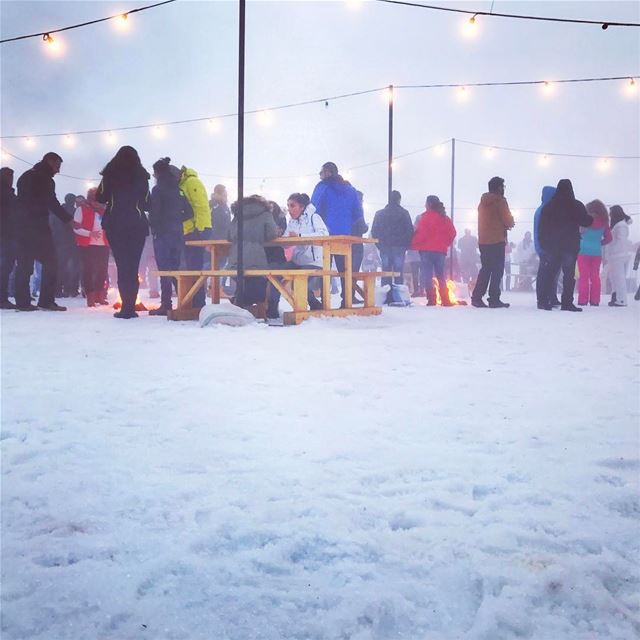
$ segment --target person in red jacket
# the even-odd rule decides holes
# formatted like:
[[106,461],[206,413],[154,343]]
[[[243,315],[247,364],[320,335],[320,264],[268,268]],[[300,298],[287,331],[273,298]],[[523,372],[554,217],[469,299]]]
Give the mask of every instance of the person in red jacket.
[[93,188],[88,191],[86,199],[82,198],[77,199],[77,206],[74,217],[74,229],[76,242],[79,248],[82,262],[82,278],[88,307],[92,307],[102,304],[108,304],[106,297],[106,284],[108,271],[109,247],[105,234],[102,229],[102,219],[105,209],[104,205],[96,201],[97,188]]
[[447,253],[455,238],[456,231],[451,219],[447,217],[444,205],[437,196],[429,195],[426,201],[426,210],[419,218],[412,242],[411,249],[419,250],[426,287],[428,306],[436,305],[436,297],[433,285],[433,278],[434,272],[438,282],[442,306],[454,306],[450,301],[445,276],[445,260]]

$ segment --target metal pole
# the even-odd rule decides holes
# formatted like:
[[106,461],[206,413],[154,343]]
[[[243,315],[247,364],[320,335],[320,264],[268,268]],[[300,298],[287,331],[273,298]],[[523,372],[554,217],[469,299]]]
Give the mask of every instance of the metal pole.
[[[452,138],[451,143],[451,195],[450,200],[451,212],[451,218],[452,224],[454,221],[454,205],[455,183],[455,138]],[[454,247],[453,242],[451,246],[450,263],[450,279],[453,280]]]
[[244,298],[244,280],[243,247],[244,232],[243,203],[244,159],[244,109],[245,75],[245,16],[246,0],[239,0],[239,44],[238,67],[238,127],[237,160],[238,164],[237,173],[237,191],[238,197],[237,214],[237,240],[238,244],[237,265],[236,304],[242,305]]
[[388,90],[389,94],[388,121],[388,204],[391,204],[391,194],[393,187],[393,118],[394,96],[394,89],[393,85],[389,85]]

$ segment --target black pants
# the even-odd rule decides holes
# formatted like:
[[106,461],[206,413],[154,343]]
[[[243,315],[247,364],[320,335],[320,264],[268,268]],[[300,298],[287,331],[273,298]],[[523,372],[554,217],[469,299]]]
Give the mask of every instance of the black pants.
[[56,246],[57,264],[57,278],[56,295],[63,297],[77,296],[79,292],[79,282],[80,284],[82,258],[79,255],[79,248],[75,244],[71,246]]
[[7,302],[9,291],[9,278],[16,262],[17,254],[17,250],[16,243],[14,238],[3,238],[0,244],[0,302]]
[[98,293],[102,294],[105,289],[108,273],[109,247],[105,246],[91,245],[79,247],[82,266],[82,280],[84,289],[86,294],[94,293]]
[[363,260],[364,250],[364,244],[353,244],[352,247],[352,272],[359,272]]
[[561,302],[563,306],[573,304],[575,284],[575,271],[577,256],[577,252],[564,250],[555,250],[557,251],[546,252],[541,258],[537,284],[538,298],[538,302],[549,303],[555,299],[557,295],[557,280],[561,269],[563,277]]
[[57,274],[57,264],[55,248],[48,224],[35,228],[21,228],[18,235],[18,254],[15,281],[15,298],[17,306],[28,306],[31,302],[29,283],[35,260],[39,261],[42,265],[42,279],[38,304],[45,306],[53,304],[55,300],[55,294]]
[[[345,267],[345,256],[341,255],[333,255],[333,259],[335,263],[337,271],[344,273]],[[345,298],[345,278],[340,278],[341,286],[341,298],[344,304]]]
[[[184,245],[182,231],[180,228],[173,232],[154,235],[153,243],[156,262],[159,270],[178,270],[180,267],[180,263]],[[172,288],[177,286],[175,277],[169,277],[163,276],[160,278],[161,298],[161,307],[168,309],[172,308]]]
[[122,313],[130,313],[134,311],[139,288],[138,273],[140,261],[146,237],[146,232],[138,230],[125,230],[111,229],[106,233],[116,263],[119,294],[122,301]]
[[505,261],[505,242],[493,244],[480,244],[479,246],[481,261],[481,266],[472,296],[472,299],[479,300],[484,296],[488,287],[489,293],[488,298],[489,302],[496,302],[500,300],[501,286],[501,281],[504,273]]
[[[269,284],[268,293],[268,302],[267,317],[274,318],[278,317],[278,308],[281,295],[279,290],[271,284]],[[285,262],[281,263],[269,263],[269,268],[276,269],[290,269],[294,270],[309,269],[320,269],[322,268],[314,265],[298,265],[291,262]],[[311,277],[308,280],[308,292],[307,301],[312,309],[320,303],[313,292],[315,281],[321,278]]]

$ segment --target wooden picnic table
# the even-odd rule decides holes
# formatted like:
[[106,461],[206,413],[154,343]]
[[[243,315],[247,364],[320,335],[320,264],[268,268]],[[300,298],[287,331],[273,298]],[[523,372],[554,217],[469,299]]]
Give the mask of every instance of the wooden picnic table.
[[[376,239],[347,235],[332,235],[304,237],[300,236],[284,236],[275,239],[265,246],[276,246],[287,247],[305,245],[321,246],[323,250],[323,271],[327,272],[331,271],[331,259],[333,255],[344,256],[345,260],[344,277],[345,286],[344,297],[344,304],[347,309],[353,308],[353,285],[352,246],[358,244],[376,244]],[[220,259],[229,256],[231,242],[224,240],[197,240],[185,242],[190,246],[200,246],[206,248],[211,254],[212,270],[218,270]],[[322,295],[323,309],[331,311],[331,276],[325,275],[322,278]],[[220,278],[212,278],[211,291],[211,298],[213,303],[220,303]]]

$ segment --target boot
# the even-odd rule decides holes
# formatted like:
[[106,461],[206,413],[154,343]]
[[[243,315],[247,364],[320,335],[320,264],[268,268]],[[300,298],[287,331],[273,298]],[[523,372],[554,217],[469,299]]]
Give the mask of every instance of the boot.
[[561,306],[561,310],[566,311],[577,312],[581,312],[583,311],[580,307],[576,306],[571,302],[572,303],[563,303]]
[[450,307],[455,305],[451,301],[449,295],[449,291],[447,285],[439,288],[440,293],[441,303],[443,307]]
[[611,298],[608,304],[608,306],[615,306],[616,302],[616,293],[615,291],[611,294]]
[[87,308],[88,307],[92,307],[96,306],[95,293],[93,292],[87,292],[86,297]]
[[165,316],[165,318],[168,314],[168,311],[172,309],[172,307],[170,306],[165,306],[161,305],[161,306],[155,309],[149,310],[148,315],[151,316]]
[[437,302],[436,301],[435,289],[433,287],[426,289],[427,306],[436,306]]

